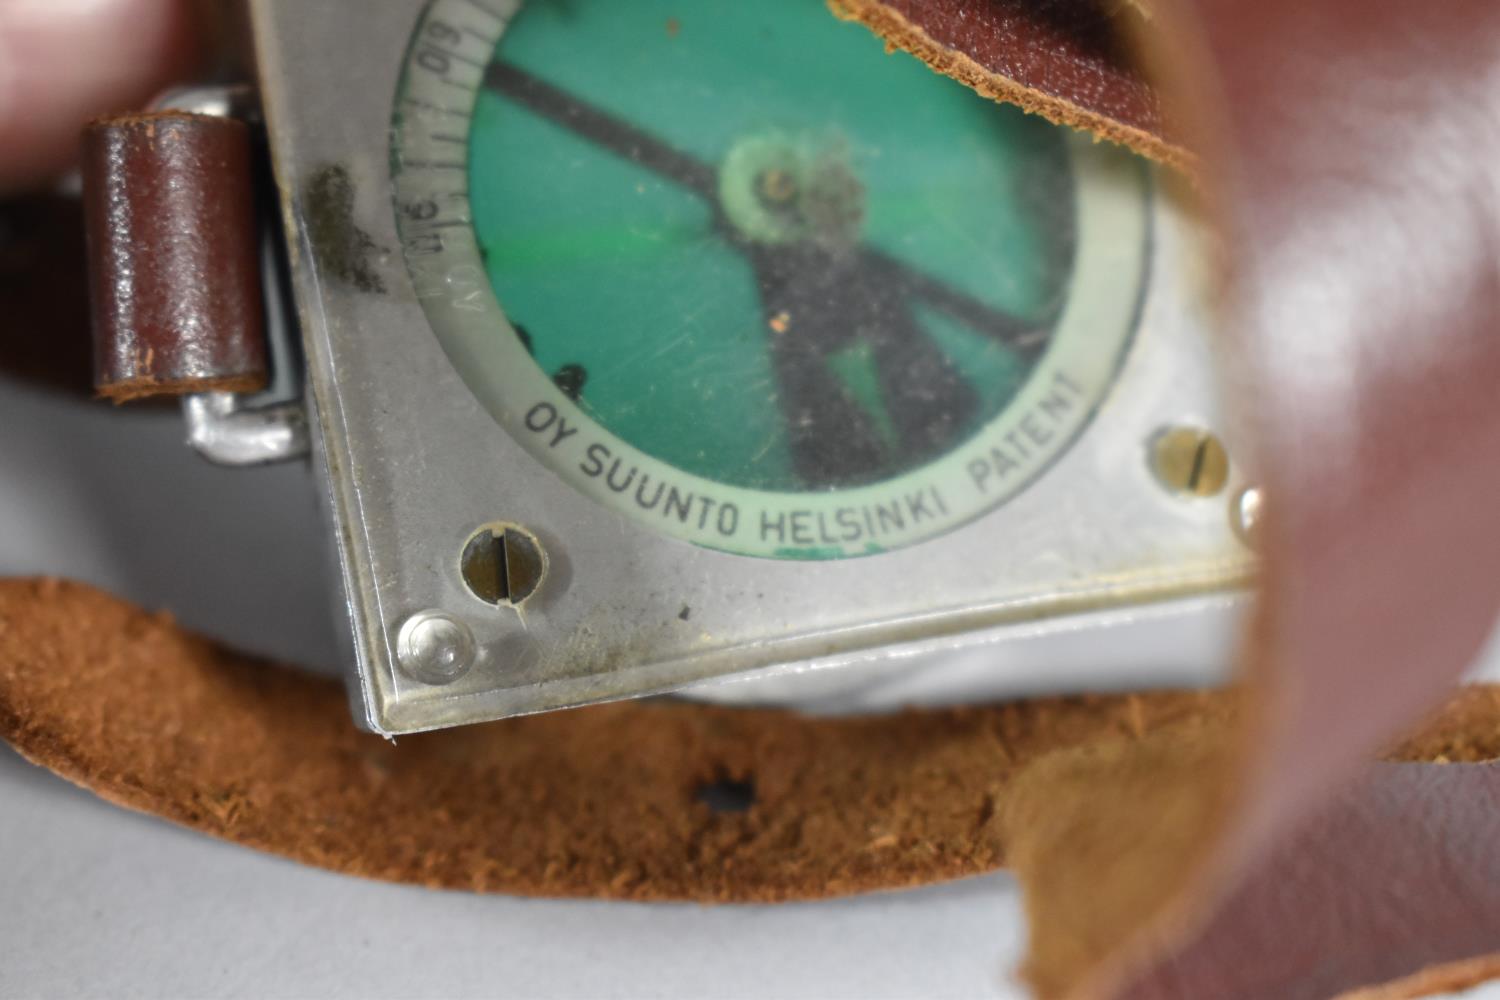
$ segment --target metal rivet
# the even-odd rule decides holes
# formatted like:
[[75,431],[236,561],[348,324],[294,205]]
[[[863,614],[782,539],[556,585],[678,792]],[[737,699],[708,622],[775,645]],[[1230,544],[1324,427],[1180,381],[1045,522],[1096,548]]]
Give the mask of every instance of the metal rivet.
[[497,523],[483,527],[466,542],[460,558],[460,571],[465,584],[474,596],[487,604],[505,607],[519,606],[534,594],[545,578],[548,566],[547,556],[539,540],[530,532],[514,524]]
[[1236,533],[1245,544],[1252,548],[1258,548],[1260,544],[1260,532],[1263,515],[1263,494],[1259,487],[1247,487],[1239,492],[1232,501],[1230,511],[1232,525]]
[[1176,494],[1201,498],[1215,496],[1225,488],[1229,477],[1229,457],[1221,440],[1211,432],[1196,427],[1173,427],[1156,436],[1151,445],[1151,462],[1154,473],[1164,487]]
[[450,684],[463,676],[474,666],[478,653],[478,645],[472,630],[463,622],[443,612],[429,610],[412,615],[402,624],[397,637],[396,649],[398,662],[405,673],[422,682],[435,685]]

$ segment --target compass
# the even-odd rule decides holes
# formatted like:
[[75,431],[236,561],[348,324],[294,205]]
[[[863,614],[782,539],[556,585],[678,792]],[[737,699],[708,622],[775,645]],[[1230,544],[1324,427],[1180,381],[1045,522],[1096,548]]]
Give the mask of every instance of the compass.
[[[1159,187],[1144,160],[981,97],[809,0],[394,0],[366,6],[253,0],[264,121],[282,201],[288,276],[303,350],[281,354],[281,371],[305,372],[307,421],[350,616],[350,689],[358,721],[389,735],[684,689],[721,680],[833,684],[887,669],[917,680],[956,653],[1158,602],[1213,593],[1242,583],[1254,558],[1228,518],[1230,499],[1248,486],[1222,433],[1197,287],[1198,224]],[[279,412],[248,399],[190,401],[196,440],[264,441]],[[1067,678],[995,660],[990,693],[1071,689]]]
[[692,543],[748,555],[815,560],[881,553],[949,530],[1002,504],[1048,467],[1082,430],[1106,393],[1130,343],[1145,277],[1148,188],[1142,166],[1120,152],[1078,145],[1048,123],[985,100],[907,58],[890,58],[862,31],[801,0],[696,3],[533,0],[521,6],[435,0],[416,29],[396,104],[392,169],[403,252],[431,324],[472,391],[544,466],[601,503]]

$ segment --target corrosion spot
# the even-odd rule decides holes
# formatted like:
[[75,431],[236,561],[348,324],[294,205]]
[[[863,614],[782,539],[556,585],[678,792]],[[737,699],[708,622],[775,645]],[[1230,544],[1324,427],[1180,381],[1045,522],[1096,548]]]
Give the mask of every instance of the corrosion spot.
[[384,283],[371,263],[370,256],[384,252],[365,231],[357,226],[354,220],[355,192],[347,168],[333,163],[316,169],[304,185],[303,204],[309,241],[320,270],[340,281],[366,293],[383,294],[386,290]]

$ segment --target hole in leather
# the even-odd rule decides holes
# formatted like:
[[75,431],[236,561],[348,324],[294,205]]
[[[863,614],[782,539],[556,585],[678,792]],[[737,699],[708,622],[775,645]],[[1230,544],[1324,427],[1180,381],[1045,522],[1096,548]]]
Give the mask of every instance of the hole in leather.
[[715,813],[734,814],[747,812],[755,803],[757,798],[754,780],[742,780],[721,779],[700,785],[695,797]]

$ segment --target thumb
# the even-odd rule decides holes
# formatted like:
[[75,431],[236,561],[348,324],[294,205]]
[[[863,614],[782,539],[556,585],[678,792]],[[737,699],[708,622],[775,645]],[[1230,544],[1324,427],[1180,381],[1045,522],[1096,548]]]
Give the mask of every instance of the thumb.
[[91,117],[139,106],[190,68],[193,49],[189,5],[181,0],[0,0],[0,194],[38,185],[73,164],[80,127]]

